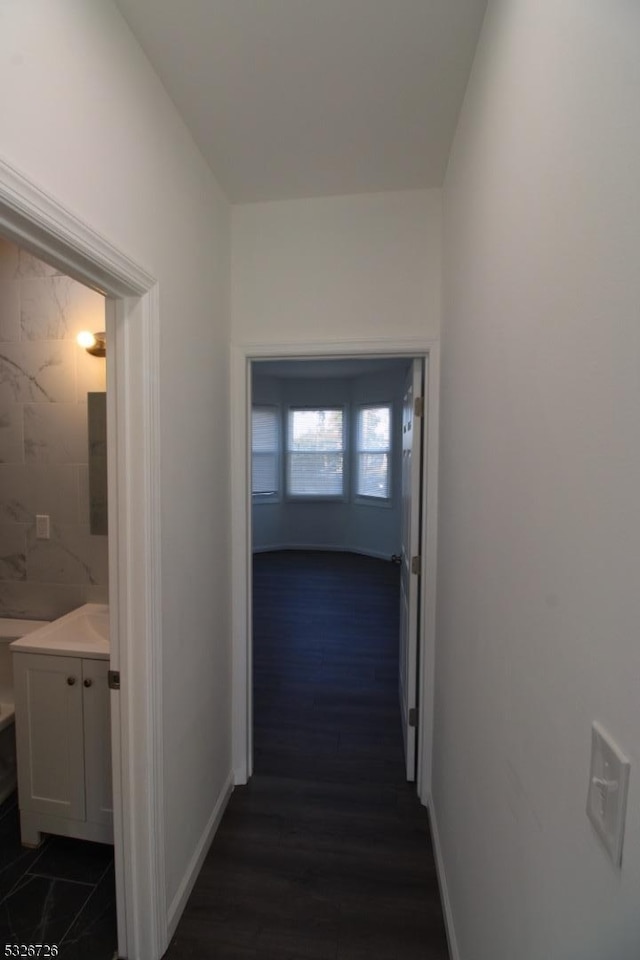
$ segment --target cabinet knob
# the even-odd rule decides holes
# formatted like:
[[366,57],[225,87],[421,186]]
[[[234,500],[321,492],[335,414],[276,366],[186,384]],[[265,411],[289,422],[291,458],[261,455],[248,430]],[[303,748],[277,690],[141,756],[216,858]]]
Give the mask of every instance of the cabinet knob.
[[88,678],[84,680],[84,686],[87,688],[91,687],[93,682],[93,680]]
[[73,686],[76,682],[76,678],[74,676],[71,676],[67,677],[67,683],[69,686]]

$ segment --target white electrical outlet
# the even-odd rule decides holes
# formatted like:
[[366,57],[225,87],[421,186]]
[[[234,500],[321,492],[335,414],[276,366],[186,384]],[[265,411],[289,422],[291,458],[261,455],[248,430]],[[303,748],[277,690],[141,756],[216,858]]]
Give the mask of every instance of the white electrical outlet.
[[50,519],[49,515],[36,515],[36,539],[50,539]]
[[607,733],[597,722],[592,727],[592,740],[591,765],[587,805],[587,813],[615,866],[621,866],[630,762]]

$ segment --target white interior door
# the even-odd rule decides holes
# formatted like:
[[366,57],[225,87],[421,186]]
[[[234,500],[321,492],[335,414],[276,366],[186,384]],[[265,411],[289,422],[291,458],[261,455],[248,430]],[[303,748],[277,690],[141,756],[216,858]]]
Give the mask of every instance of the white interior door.
[[423,406],[423,361],[415,359],[408,372],[403,403],[402,451],[402,527],[400,636],[399,659],[399,689],[402,725],[404,740],[407,780],[415,781],[416,773],[417,677],[419,611],[420,559],[420,529],[422,430],[425,409],[416,414],[416,402]]

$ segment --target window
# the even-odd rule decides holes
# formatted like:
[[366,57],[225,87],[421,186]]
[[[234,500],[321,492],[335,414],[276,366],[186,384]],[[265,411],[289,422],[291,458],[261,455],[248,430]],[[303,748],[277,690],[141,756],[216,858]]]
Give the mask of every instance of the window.
[[277,499],[280,491],[280,442],[279,411],[277,407],[261,406],[254,406],[252,410],[252,493],[255,500]]
[[297,409],[289,409],[287,441],[287,490],[291,497],[319,497],[323,498],[342,497],[344,493],[344,417],[342,408],[316,409]]
[[372,498],[380,500],[390,499],[390,462],[391,440],[391,406],[362,406],[358,412],[357,439],[357,477],[356,492],[358,497]]

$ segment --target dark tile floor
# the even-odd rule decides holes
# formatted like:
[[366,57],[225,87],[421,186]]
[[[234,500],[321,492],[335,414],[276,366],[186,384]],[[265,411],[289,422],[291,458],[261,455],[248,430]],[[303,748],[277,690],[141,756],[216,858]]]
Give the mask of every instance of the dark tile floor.
[[107,845],[60,837],[48,836],[37,850],[29,850],[20,845],[18,801],[14,794],[0,806],[0,955],[4,957],[4,947],[8,944],[56,944],[59,948],[59,957],[63,960],[112,960],[117,950],[117,937],[113,848]]
[[286,552],[256,556],[254,566],[254,775],[246,786],[236,788],[164,960],[449,960],[427,814],[405,777],[398,697],[398,568],[389,563],[351,555]]

